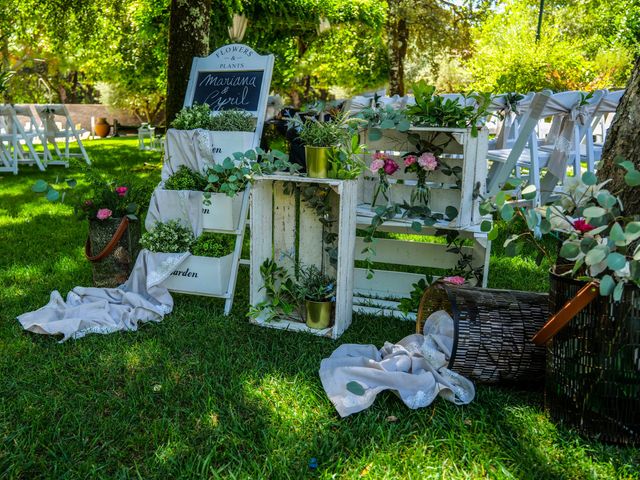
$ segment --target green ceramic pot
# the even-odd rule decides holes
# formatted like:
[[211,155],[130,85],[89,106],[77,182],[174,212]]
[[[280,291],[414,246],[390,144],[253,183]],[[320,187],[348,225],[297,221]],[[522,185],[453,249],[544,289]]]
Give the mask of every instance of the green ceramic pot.
[[305,301],[306,311],[306,325],[311,328],[320,329],[328,328],[330,326],[332,309],[333,302],[329,301],[323,302],[318,302],[307,300]]
[[329,155],[332,147],[321,147],[305,146],[305,152],[307,176],[313,178],[327,178],[329,167]]

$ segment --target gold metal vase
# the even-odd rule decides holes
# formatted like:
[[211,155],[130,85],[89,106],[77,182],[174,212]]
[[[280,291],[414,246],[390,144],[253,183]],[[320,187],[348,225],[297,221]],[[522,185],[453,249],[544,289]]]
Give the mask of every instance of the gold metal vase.
[[330,301],[320,302],[305,300],[306,312],[306,325],[311,328],[320,329],[328,328],[330,326],[332,309],[333,302]]
[[331,147],[321,147],[305,146],[305,152],[307,176],[313,178],[327,178],[329,166],[329,158]]

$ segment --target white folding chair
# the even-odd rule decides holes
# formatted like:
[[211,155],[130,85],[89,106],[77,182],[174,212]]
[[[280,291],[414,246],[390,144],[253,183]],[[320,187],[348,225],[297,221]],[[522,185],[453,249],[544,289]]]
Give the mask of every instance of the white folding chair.
[[0,108],[0,117],[2,117],[3,128],[3,132],[0,137],[0,141],[3,145],[4,153],[10,155],[11,159],[11,164],[4,167],[12,169],[7,171],[12,171],[15,175],[18,170],[18,164],[25,164],[32,165],[36,164],[41,171],[45,171],[45,157],[43,153],[42,157],[35,150],[32,142],[33,138],[32,134],[27,134],[12,105],[2,105]]
[[0,104],[0,172],[9,172],[14,174],[18,174],[18,163],[16,159],[14,162],[13,152],[14,140],[13,129],[9,125],[5,117],[4,113],[6,105]]
[[350,115],[355,115],[359,113],[364,109],[369,108],[373,106],[373,97],[363,96],[355,96],[345,102],[343,109],[344,111],[349,112]]
[[[567,167],[572,164],[574,175],[580,175],[581,169],[580,143],[583,136],[590,135],[590,128],[591,116],[603,95],[602,91],[596,92],[583,106],[582,101],[584,96],[582,92],[573,91],[558,93],[550,96],[537,121],[548,117],[552,117],[551,127],[546,137],[539,139],[535,133],[535,129],[529,133],[528,149],[521,151],[514,164],[512,169],[518,166],[529,170],[530,183],[536,186],[538,194],[537,202],[546,200],[553,192],[558,184],[563,182],[566,175]],[[488,154],[489,160],[501,162],[505,162],[515,148],[511,149],[490,150]],[[543,167],[547,170],[544,179],[540,178]],[[537,115],[528,115],[528,119]]]
[[[605,91],[603,96],[594,112],[591,124],[591,136],[585,135],[585,144],[582,145],[581,155],[583,160],[587,162],[589,171],[595,171],[595,164],[600,160],[608,129],[613,122],[618,105],[626,90],[618,90],[613,92]],[[589,151],[589,138],[591,138],[593,155],[593,164],[590,163],[590,159],[586,155]],[[600,136],[600,141],[596,142],[594,138]]]
[[[79,135],[87,131],[83,129],[77,131],[64,104],[48,104],[46,105],[37,105],[35,109],[43,126],[44,134],[49,144],[53,145],[53,150],[57,158],[53,159],[49,164],[69,166],[69,158],[76,157],[83,158],[88,165],[92,165]],[[76,141],[81,153],[71,153],[69,148],[72,141]],[[61,151],[57,144],[58,139],[64,140],[64,152]],[[61,117],[61,128],[56,123],[56,117]]]
[[[42,126],[38,121],[31,106],[14,104],[13,107],[16,117],[19,121],[23,129],[23,139],[31,145],[45,167],[53,160],[53,158],[48,148],[45,133]],[[35,145],[41,144],[44,151],[40,152],[35,150]]]

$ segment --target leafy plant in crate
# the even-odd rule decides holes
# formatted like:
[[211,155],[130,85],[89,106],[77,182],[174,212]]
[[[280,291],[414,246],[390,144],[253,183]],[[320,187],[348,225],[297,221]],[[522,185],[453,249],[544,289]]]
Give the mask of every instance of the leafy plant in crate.
[[321,329],[328,328],[331,322],[332,312],[332,307],[335,300],[335,291],[336,281],[325,274],[313,264],[309,266],[301,266],[299,270],[299,278],[298,282],[299,296],[304,298],[305,302],[306,324],[311,328]]
[[314,118],[308,118],[303,121],[299,118],[295,118],[290,121],[290,125],[299,131],[299,137],[305,146],[305,153],[307,172],[308,176],[314,178],[327,178],[330,168],[330,156],[332,150],[342,146],[350,145],[354,129],[354,125],[358,123],[358,119],[348,117],[346,111],[327,121],[320,121]]
[[272,259],[266,259],[260,267],[260,273],[264,283],[262,288],[265,292],[267,299],[254,306],[251,306],[247,315],[252,318],[268,322],[279,319],[287,319],[297,321],[302,318],[302,312],[300,309],[300,291],[294,280],[284,268],[280,266]]
[[50,201],[64,202],[70,195],[73,199],[73,208],[78,218],[89,220],[89,234],[85,244],[85,254],[88,260],[92,262],[94,285],[101,287],[115,287],[123,283],[129,276],[139,250],[140,226],[137,215],[147,208],[151,190],[148,185],[137,181],[107,179],[94,169],[86,169],[85,173],[88,183],[87,187],[77,187],[77,181],[71,178],[56,182],[52,185],[43,180],[37,180],[31,188],[34,192],[43,194]]

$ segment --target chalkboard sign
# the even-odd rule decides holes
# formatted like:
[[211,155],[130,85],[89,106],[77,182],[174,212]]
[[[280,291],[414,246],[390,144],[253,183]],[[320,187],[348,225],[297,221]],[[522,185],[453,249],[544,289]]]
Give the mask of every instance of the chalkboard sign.
[[251,71],[202,71],[198,72],[192,103],[208,103],[213,111],[233,109],[239,109],[249,111],[258,111],[264,71],[255,70]]
[[207,57],[194,57],[184,103],[185,107],[198,103],[206,103],[210,105],[213,112],[231,109],[239,109],[247,111],[256,117],[255,145],[259,144],[263,127],[274,61],[274,55],[259,55],[250,47],[240,44],[231,44],[222,47],[212,53]]

